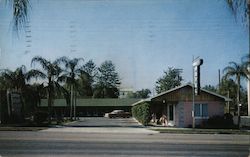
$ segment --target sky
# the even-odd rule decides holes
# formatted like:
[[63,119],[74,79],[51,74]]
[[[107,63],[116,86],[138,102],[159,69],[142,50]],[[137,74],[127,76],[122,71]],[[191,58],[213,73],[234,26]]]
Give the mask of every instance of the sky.
[[38,55],[46,58],[52,60],[62,56],[66,56],[70,58],[79,57],[85,58],[85,62],[92,59],[98,66],[106,60],[111,60],[115,65],[121,79],[122,84],[121,87],[137,90],[144,88],[154,89],[156,80],[162,76],[169,67],[183,69],[182,75],[184,79],[183,83],[192,82],[192,58],[198,56],[204,60],[204,64],[201,67],[201,86],[209,85],[218,85],[218,69],[222,70],[231,61],[240,62],[242,57],[248,53],[248,29],[238,20],[236,20],[224,0],[31,0],[31,9],[29,15],[29,23],[25,31],[20,32],[18,37],[12,30],[12,24],[11,7],[3,1],[0,0],[0,67],[14,69],[21,65],[25,65],[29,68],[32,68],[30,62],[33,57]]

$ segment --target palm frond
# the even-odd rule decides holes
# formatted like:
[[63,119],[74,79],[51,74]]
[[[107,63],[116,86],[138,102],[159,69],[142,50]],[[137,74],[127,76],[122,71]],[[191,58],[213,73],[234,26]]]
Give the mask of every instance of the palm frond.
[[20,28],[23,28],[28,20],[28,11],[31,7],[29,0],[13,0],[13,5],[12,3],[13,9],[13,30],[17,32]]
[[62,74],[62,75],[57,78],[57,79],[59,83],[66,82],[68,77],[67,74]]
[[235,62],[232,61],[228,63],[232,66],[230,67],[233,67],[235,69],[239,69],[241,65],[236,63],[236,62]]
[[236,69],[234,67],[228,66],[223,69],[223,73],[228,73],[232,74],[235,73]]
[[31,61],[31,67],[35,62],[36,64],[36,62],[40,64],[44,70],[48,71],[49,67],[49,66],[51,63],[47,60],[44,58],[40,56],[35,56],[37,57],[33,57]]
[[230,66],[228,66],[223,69],[223,73],[225,73],[225,77],[227,78],[236,76],[234,77],[240,77],[247,78],[247,70],[245,66],[243,65],[245,64],[238,64],[234,62],[229,62]]
[[244,22],[246,22],[246,25],[248,25],[248,22],[245,21],[247,21],[248,11],[248,3],[250,3],[250,1],[248,0],[226,0],[227,3],[232,12],[235,15],[236,21],[238,17],[240,19]]
[[61,57],[57,59],[53,62],[53,64],[57,64],[58,65],[62,63],[65,64],[70,60],[65,56],[64,56],[62,57]]
[[45,74],[42,72],[38,70],[34,69],[30,70],[28,73],[27,71],[26,78],[28,81],[32,78],[37,78],[35,79],[40,78],[45,79],[47,77],[46,74]]

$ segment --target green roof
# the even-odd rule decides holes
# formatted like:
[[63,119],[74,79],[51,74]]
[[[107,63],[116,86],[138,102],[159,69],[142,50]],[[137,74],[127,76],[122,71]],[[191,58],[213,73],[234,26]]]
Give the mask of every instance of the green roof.
[[[103,99],[77,99],[76,103],[78,107],[79,106],[131,106],[136,102],[140,100],[141,99],[129,98],[107,98]],[[54,101],[54,105],[52,106],[61,107],[67,106],[66,101],[65,99],[55,99]],[[46,107],[47,105],[47,99],[41,99],[41,107]]]

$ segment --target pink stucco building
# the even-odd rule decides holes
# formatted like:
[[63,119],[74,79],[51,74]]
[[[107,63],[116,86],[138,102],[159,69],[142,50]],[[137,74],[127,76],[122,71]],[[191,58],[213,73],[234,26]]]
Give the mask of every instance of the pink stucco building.
[[195,125],[202,125],[202,122],[206,120],[210,117],[217,115],[224,116],[224,106],[226,101],[230,101],[230,99],[221,95],[202,89],[200,95],[194,97],[194,104],[193,101],[192,86],[189,84],[187,84],[167,91],[145,100],[142,100],[150,103],[150,109],[152,114],[156,115],[156,119],[159,119],[164,114],[167,118],[167,126],[186,127],[191,127],[193,122],[192,112],[194,107]]

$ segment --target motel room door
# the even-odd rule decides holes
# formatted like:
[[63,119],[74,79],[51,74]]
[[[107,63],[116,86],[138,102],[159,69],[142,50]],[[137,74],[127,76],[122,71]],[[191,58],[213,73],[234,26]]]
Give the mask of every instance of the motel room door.
[[175,123],[175,113],[174,115],[175,111],[175,105],[171,104],[169,105],[168,106],[168,124],[169,126],[173,126],[175,125],[174,121]]

